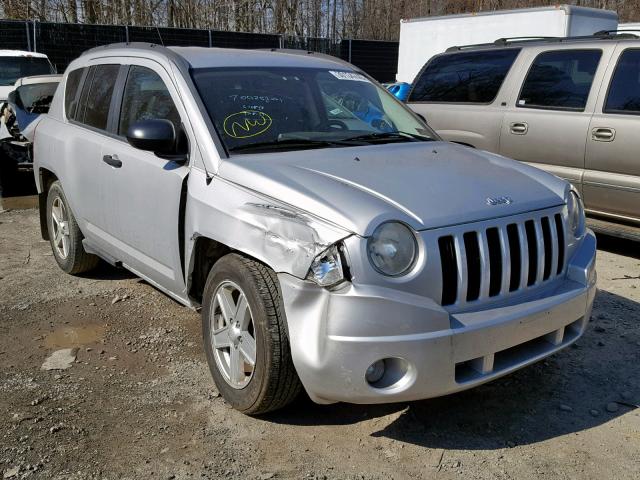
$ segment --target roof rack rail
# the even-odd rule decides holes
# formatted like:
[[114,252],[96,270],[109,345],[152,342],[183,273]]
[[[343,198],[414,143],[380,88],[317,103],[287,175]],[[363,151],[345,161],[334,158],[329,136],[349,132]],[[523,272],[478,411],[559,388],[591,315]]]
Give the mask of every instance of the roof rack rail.
[[636,32],[640,33],[640,29],[629,29],[627,30],[617,30],[601,31],[597,32],[592,35],[583,36],[561,37],[520,37],[500,38],[491,43],[483,43],[449,47],[445,52],[450,52],[480,48],[489,48],[497,46],[502,46],[523,44],[532,43],[560,43],[577,40],[583,40],[585,41],[597,39],[602,40],[616,40],[634,38],[640,38],[640,36],[631,32]]
[[639,36],[631,32],[635,32],[640,33],[640,29],[629,28],[629,29],[606,30],[596,32],[593,36],[608,36],[619,35],[617,36],[626,35],[631,35],[637,37]]
[[548,36],[524,36],[522,37],[506,37],[497,39],[492,43],[497,44],[507,44],[510,42],[533,41],[548,40],[554,40],[562,37]]

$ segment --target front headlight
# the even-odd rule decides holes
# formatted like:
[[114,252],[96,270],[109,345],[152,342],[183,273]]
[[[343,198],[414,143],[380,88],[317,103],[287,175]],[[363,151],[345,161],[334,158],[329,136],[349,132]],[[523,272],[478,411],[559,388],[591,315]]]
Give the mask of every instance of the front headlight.
[[398,222],[386,222],[377,227],[367,242],[367,253],[372,266],[380,273],[387,276],[400,276],[406,274],[414,265],[417,257],[418,247],[417,241],[412,230],[402,223]]
[[574,238],[579,238],[583,235],[585,228],[585,215],[582,201],[577,193],[573,190],[571,190],[568,195],[566,200],[568,213],[568,218],[567,222],[569,233],[573,235]]
[[337,246],[333,245],[315,258],[307,275],[307,279],[313,281],[323,287],[328,287],[336,285],[345,279],[341,256]]

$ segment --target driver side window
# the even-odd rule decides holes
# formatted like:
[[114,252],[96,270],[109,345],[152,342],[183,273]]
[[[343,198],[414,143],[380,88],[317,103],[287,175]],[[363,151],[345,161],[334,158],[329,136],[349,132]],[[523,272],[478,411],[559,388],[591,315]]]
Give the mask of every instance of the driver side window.
[[118,134],[125,137],[129,127],[139,121],[149,119],[166,119],[174,123],[175,131],[179,133],[181,123],[179,114],[165,84],[158,74],[149,68],[134,65],[130,67],[124,91],[118,129]]

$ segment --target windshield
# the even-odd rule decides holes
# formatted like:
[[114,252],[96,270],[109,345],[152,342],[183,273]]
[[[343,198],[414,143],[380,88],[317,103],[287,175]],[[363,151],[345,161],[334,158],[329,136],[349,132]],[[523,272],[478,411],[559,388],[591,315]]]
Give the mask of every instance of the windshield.
[[55,73],[48,59],[40,57],[32,57],[13,56],[9,57],[0,57],[0,86],[7,86],[14,85],[17,80],[23,77],[38,75]]
[[351,71],[303,68],[245,67],[229,68],[196,69],[192,71],[194,81],[208,112],[228,151],[248,153],[277,149],[321,148],[335,146],[349,146],[388,142],[426,141],[436,139],[436,135],[387,92],[359,73]]
[[59,82],[49,82],[47,83],[43,83],[24,85],[16,89],[15,94],[15,102],[18,107],[32,113],[47,113],[55,92]]

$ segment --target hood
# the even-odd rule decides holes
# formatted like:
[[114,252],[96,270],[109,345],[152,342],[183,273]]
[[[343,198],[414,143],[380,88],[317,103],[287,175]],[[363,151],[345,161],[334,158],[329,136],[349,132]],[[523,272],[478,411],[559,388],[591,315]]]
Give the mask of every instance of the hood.
[[[379,223],[388,220],[403,221],[417,230],[422,230],[512,215],[562,204],[567,184],[564,180],[524,164],[490,153],[446,142],[411,142],[367,146],[242,155],[233,156],[221,164],[218,174],[223,178],[315,215],[360,235],[368,236]],[[490,205],[487,198],[510,197],[513,203]]]

